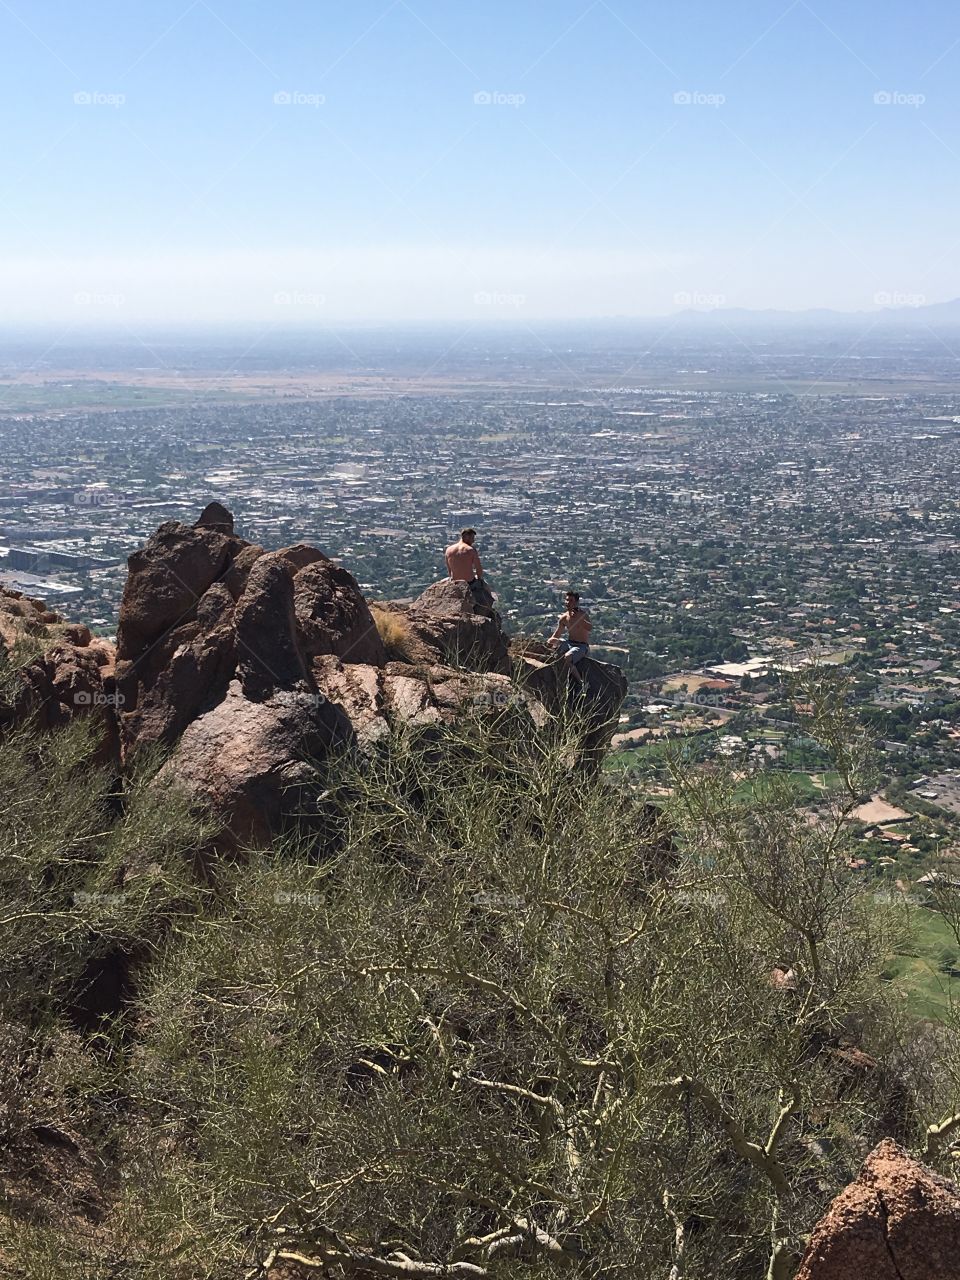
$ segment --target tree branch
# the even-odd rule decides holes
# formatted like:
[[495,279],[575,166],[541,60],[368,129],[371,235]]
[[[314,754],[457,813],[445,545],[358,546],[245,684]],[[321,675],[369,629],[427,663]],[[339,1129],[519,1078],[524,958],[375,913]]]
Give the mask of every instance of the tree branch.
[[960,1125],[960,1113],[956,1113],[947,1116],[939,1122],[927,1127],[923,1152],[924,1157],[929,1158],[936,1156],[943,1145]]
[[729,1139],[737,1154],[750,1163],[770,1181],[778,1198],[789,1196],[790,1188],[782,1168],[772,1152],[749,1139],[738,1122],[707,1085],[693,1077],[682,1075],[670,1081],[661,1083],[658,1087],[666,1091],[677,1093],[686,1091],[693,1094],[701,1101],[708,1113],[720,1126]]
[[293,1250],[278,1250],[273,1257],[273,1261],[289,1261],[308,1268],[322,1271],[333,1265],[339,1265],[349,1274],[395,1277],[405,1280],[434,1280],[482,1280],[490,1274],[487,1269],[468,1262],[454,1262],[443,1264],[423,1262],[406,1258],[387,1259],[340,1249],[321,1247],[321,1256],[310,1257]]

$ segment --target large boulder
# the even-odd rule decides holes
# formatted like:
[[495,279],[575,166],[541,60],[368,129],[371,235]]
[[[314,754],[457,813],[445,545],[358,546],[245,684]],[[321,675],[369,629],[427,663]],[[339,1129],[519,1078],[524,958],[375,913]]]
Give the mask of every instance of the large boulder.
[[412,634],[442,663],[474,670],[510,673],[510,662],[508,646],[499,615],[493,607],[488,593],[482,594],[468,583],[443,580],[433,584],[405,609],[406,617]]
[[355,739],[351,724],[342,710],[323,695],[304,688],[278,688],[254,700],[246,696],[239,680],[230,683],[223,700],[189,724],[161,773],[164,780],[175,780],[200,806],[215,815],[221,833],[218,842],[220,849],[265,841],[294,820],[308,826],[322,790],[317,764],[335,750],[349,749]]
[[280,555],[268,554],[259,558],[252,568],[244,591],[235,608],[234,625],[239,679],[245,696],[252,699],[264,698],[276,688],[290,689],[300,686],[313,690],[313,683],[300,645],[294,603],[294,578],[288,565]]
[[556,717],[579,716],[584,724],[583,745],[583,761],[597,766],[610,746],[628,686],[626,678],[619,667],[588,658],[578,666],[584,681],[579,685],[568,674],[563,659],[544,646],[538,650],[529,648],[515,663],[515,673],[519,686],[535,699],[546,714]]
[[232,514],[227,508],[217,501],[211,501],[204,509],[195,524],[194,528],[208,528],[229,535],[234,534],[234,520]]
[[198,526],[193,528],[176,521],[162,523],[145,545],[128,558],[128,576],[121,603],[117,633],[118,661],[140,664],[158,644],[163,644],[166,637],[194,619],[198,602],[209,587],[222,576],[246,543],[215,528]]
[[236,576],[237,559],[252,548],[233,533],[232,515],[218,504],[209,504],[193,527],[174,521],[164,523],[128,561],[128,576],[121,603],[117,635],[117,687],[122,749],[125,756],[150,744],[172,745],[189,722],[223,695],[237,667],[233,617],[235,596],[225,579]]
[[356,663],[345,663],[332,654],[316,656],[311,665],[311,672],[319,692],[343,713],[351,724],[358,746],[365,751],[391,736],[392,727],[388,719],[382,669],[375,666]]
[[119,691],[119,707],[125,743],[132,748],[159,743],[172,744],[203,707],[224,690],[232,677],[236,663],[232,626],[233,600],[223,583],[213,583],[197,602],[195,622],[172,633],[162,652],[163,664],[144,664],[144,680],[133,679],[136,668],[130,663],[120,666],[124,679]]
[[380,666],[386,663],[386,652],[367,602],[360,591],[357,581],[347,570],[328,561],[310,563],[298,572],[295,579],[295,604],[297,623],[305,653],[311,657],[332,654],[343,662]]
[[890,1138],[883,1140],[867,1158],[857,1179],[836,1197],[813,1233],[795,1280],[927,1280],[954,1280],[960,1273],[960,1192],[956,1185],[926,1168]]
[[49,610],[42,601],[24,596],[21,592],[0,585],[0,655],[6,655],[29,640],[40,641],[54,638],[53,628],[64,623],[58,613]]
[[0,586],[0,658],[11,658],[14,666],[0,696],[0,727],[29,720],[46,730],[58,728],[77,717],[94,717],[99,723],[99,756],[105,763],[117,755],[117,710],[119,701],[114,678],[114,648],[111,643],[93,635],[84,624],[69,624],[57,613],[47,609],[44,603]]

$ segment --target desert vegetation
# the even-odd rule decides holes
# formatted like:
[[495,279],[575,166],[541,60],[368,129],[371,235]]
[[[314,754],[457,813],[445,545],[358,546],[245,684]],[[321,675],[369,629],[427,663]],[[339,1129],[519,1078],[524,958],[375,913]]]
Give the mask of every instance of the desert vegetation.
[[625,781],[574,767],[581,727],[573,713],[538,735],[522,734],[510,714],[395,735],[368,756],[327,761],[323,825],[210,861],[209,827],[162,778],[160,757],[148,754],[122,783],[98,763],[92,720],[43,735],[29,726],[7,732],[0,753],[0,978],[3,1000],[0,1259],[10,1275],[55,1277],[452,1276],[790,1277],[810,1228],[877,1139],[890,1134],[948,1171],[960,1074],[955,1025],[919,1028],[884,972],[909,918],[865,893],[846,870],[843,813],[869,785],[869,759],[838,687],[826,680],[810,691],[817,731],[840,779],[833,821],[808,822],[793,791],[771,777],[746,790],[721,772],[676,773],[674,794],[656,809]]

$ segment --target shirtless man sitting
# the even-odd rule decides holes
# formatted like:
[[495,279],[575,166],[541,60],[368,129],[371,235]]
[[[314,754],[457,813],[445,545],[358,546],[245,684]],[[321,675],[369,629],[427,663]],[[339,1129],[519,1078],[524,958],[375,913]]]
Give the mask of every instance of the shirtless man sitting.
[[[580,595],[570,590],[565,597],[566,611],[560,616],[555,631],[548,641],[549,645],[557,647],[565,662],[568,676],[582,684],[583,678],[578,666],[589,654],[589,638],[592,626],[588,613],[580,607]],[[562,638],[565,629],[568,638]]]
[[483,569],[478,552],[475,547],[476,531],[470,527],[461,531],[459,541],[448,546],[445,551],[445,562],[452,581],[462,581],[470,584],[471,591],[477,601],[484,603],[488,594],[483,579]]

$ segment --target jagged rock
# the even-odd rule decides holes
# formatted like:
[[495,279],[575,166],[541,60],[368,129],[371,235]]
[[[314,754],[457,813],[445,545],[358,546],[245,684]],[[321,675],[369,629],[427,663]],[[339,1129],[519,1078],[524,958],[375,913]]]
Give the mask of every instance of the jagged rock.
[[32,696],[32,703],[40,723],[49,728],[61,726],[76,715],[84,715],[107,706],[110,699],[105,680],[105,667],[98,662],[95,650],[59,643],[21,669],[21,675]]
[[198,519],[195,523],[194,528],[209,528],[228,535],[234,534],[234,520],[231,512],[220,503],[216,501],[212,501],[206,506]]
[[476,587],[472,583],[442,579],[431,584],[410,606],[412,610],[429,614],[435,617],[456,618],[478,614],[489,617],[494,614],[492,598],[484,589],[484,604],[478,597]]
[[274,690],[300,687],[315,691],[305,656],[300,647],[294,603],[294,580],[286,561],[271,554],[259,558],[251,570],[245,591],[236,605],[234,620],[239,678],[245,697],[257,699],[267,696]]
[[309,565],[320,562],[330,563],[330,558],[321,551],[306,544],[301,543],[270,553],[285,563],[292,574],[296,574]]
[[48,730],[60,728],[75,718],[93,717],[99,722],[97,758],[102,763],[117,759],[119,752],[119,741],[117,707],[118,701],[109,646],[103,645],[86,645],[56,644],[20,669],[21,690],[6,718],[18,722],[30,718],[42,728]]
[[196,626],[184,632],[151,683],[140,685],[135,705],[127,712],[124,700],[119,703],[124,740],[128,747],[142,748],[157,743],[172,745],[190,722],[222,692],[233,677],[236,665],[236,650],[232,627],[234,604],[229,592],[222,583],[215,583],[202,596],[197,606]]
[[508,647],[499,616],[493,608],[479,602],[468,583],[443,580],[433,584],[405,610],[412,633],[442,662],[477,670],[487,670],[509,675],[510,665]]
[[405,728],[419,728],[440,723],[442,715],[433,702],[426,680],[407,674],[394,674],[388,670],[383,676],[384,698],[389,716],[394,723]]
[[528,652],[516,663],[519,686],[536,698],[549,713],[556,716],[573,709],[583,715],[589,726],[583,743],[584,757],[596,763],[608,749],[617,725],[619,713],[627,691],[627,680],[619,667],[588,658],[580,664],[583,687],[576,686],[567,675],[562,659],[551,655],[549,650],[544,650],[539,658]]
[[175,521],[163,523],[142,548],[128,558],[129,573],[121,602],[117,635],[117,660],[140,663],[149,650],[174,630],[195,618],[197,604],[204,593],[225,571],[245,544],[241,540],[207,527],[190,527]]
[[236,647],[233,634],[233,594],[225,580],[250,545],[232,534],[233,518],[220,504],[209,504],[193,527],[174,521],[164,523],[128,561],[129,571],[120,609],[117,639],[117,686],[123,755],[159,742],[170,745],[196,716],[222,696],[236,668]]
[[[449,581],[435,583],[410,605],[381,605],[401,621],[391,660],[355,577],[317,549],[301,543],[269,553],[235,535],[232,514],[219,503],[210,503],[194,525],[166,521],[129,560],[129,574],[121,605],[116,654],[81,625],[69,627],[40,603],[0,591],[0,643],[27,633],[48,644],[48,652],[27,667],[17,708],[0,707],[0,723],[9,723],[27,703],[50,726],[97,708],[107,724],[110,748],[125,767],[134,752],[154,743],[173,748],[165,772],[226,824],[234,842],[265,838],[295,813],[308,821],[318,785],[314,763],[341,748],[368,750],[397,730],[430,730],[467,714],[520,715],[532,733],[562,707],[566,695],[557,665],[520,664],[524,688],[513,684],[507,642],[490,593]],[[606,722],[617,714],[626,685],[616,668],[589,663],[587,753],[598,753],[609,739]]]
[[59,614],[47,610],[43,602],[0,587],[0,654],[16,653],[21,647],[44,646],[43,651],[16,669],[7,691],[8,701],[0,707],[0,725],[19,723],[30,717],[43,729],[59,728],[75,717],[96,716],[103,726],[99,756],[103,761],[115,754],[117,741],[116,724],[117,697],[114,680],[114,648],[109,642],[93,637],[85,624],[66,624]]
[[960,1188],[919,1163],[892,1139],[884,1139],[866,1159],[857,1179],[838,1195],[814,1231],[795,1280],[949,1280],[955,1280],[960,1268]]
[[308,824],[320,787],[315,765],[333,750],[349,748],[355,740],[351,723],[342,710],[325,696],[302,688],[279,688],[254,701],[246,696],[239,680],[232,681],[220,703],[194,720],[185,730],[173,754],[161,772],[162,780],[174,780],[205,808],[213,812],[224,827],[221,846],[265,841],[295,816]]
[[221,580],[226,587],[235,601],[239,599],[245,588],[250,571],[257,559],[266,554],[263,547],[253,544],[248,544],[241,549],[234,559]]
[[93,638],[89,628],[84,624],[72,624],[64,628],[63,635],[64,642],[83,648],[90,646]]
[[43,620],[52,616],[56,623],[62,621],[58,615],[50,615],[42,601],[24,596],[21,592],[0,586],[0,642],[8,652],[13,649],[27,636],[36,638],[50,636],[50,623]]
[[365,749],[390,736],[391,728],[386,716],[380,670],[375,666],[356,663],[345,664],[333,654],[317,656],[312,662],[311,670],[319,691],[340,709],[350,721],[360,747]]
[[346,570],[328,561],[310,564],[298,572],[294,580],[295,607],[298,627],[304,650],[311,657],[332,653],[343,662],[382,666],[386,663],[386,652],[368,605],[354,577]]

